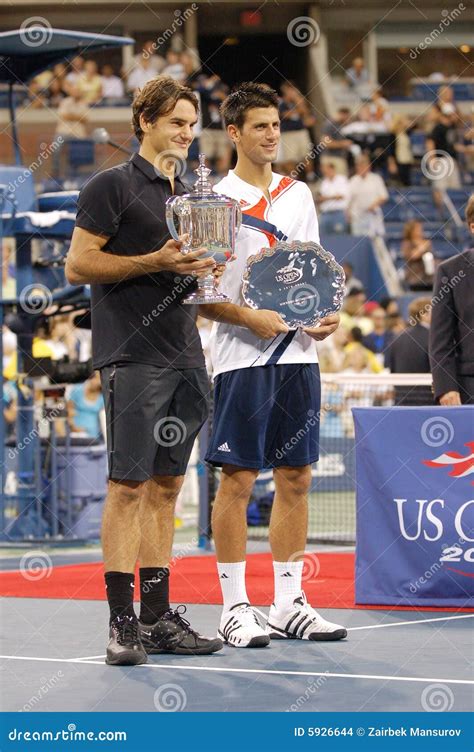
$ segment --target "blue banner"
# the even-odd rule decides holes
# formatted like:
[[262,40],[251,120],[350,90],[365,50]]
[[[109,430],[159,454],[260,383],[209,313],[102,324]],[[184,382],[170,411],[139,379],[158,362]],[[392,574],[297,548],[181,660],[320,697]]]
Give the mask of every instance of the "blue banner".
[[356,441],[357,521],[356,548],[356,604],[464,607],[474,607],[474,406],[442,408],[357,408],[353,409]]
[[188,713],[183,717],[167,713],[72,713],[6,713],[1,715],[0,748],[3,752],[33,750],[40,752],[70,752],[74,750],[111,750],[115,752],[160,752],[165,749],[174,752],[259,752],[270,749],[274,752],[307,749],[323,751],[396,749],[447,752],[473,749],[474,736],[471,716],[467,713],[300,713]]

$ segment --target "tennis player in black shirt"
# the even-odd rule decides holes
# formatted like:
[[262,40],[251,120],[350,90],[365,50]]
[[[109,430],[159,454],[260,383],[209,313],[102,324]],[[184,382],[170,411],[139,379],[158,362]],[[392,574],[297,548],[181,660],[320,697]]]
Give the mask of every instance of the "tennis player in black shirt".
[[[222,641],[200,636],[183,616],[185,606],[173,611],[169,602],[169,568],[174,530],[174,509],[197,433],[208,415],[208,381],[194,307],[181,304],[198,276],[212,269],[215,261],[203,257],[203,249],[183,256],[180,243],[171,239],[165,221],[165,202],[170,196],[187,192],[174,167],[184,164],[197,118],[198,101],[190,89],[169,78],[162,77],[149,81],[133,101],[133,127],[141,148],[129,161],[94,175],[80,192],[75,228],[66,265],[66,277],[71,284],[90,284],[92,300],[92,334],[94,367],[100,370],[106,409],[109,464],[109,488],[103,514],[102,538],[107,596],[110,608],[110,634],[106,662],[112,665],[131,665],[147,662],[147,653],[210,654],[222,648]],[[133,604],[135,565],[140,562],[140,614],[137,620]]]

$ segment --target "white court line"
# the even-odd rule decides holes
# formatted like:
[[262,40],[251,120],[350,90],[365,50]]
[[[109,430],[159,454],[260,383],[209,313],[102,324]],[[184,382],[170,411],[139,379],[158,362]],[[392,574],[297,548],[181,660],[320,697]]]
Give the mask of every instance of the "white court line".
[[[467,680],[431,677],[407,677],[380,675],[373,675],[324,672],[259,669],[254,669],[222,667],[194,666],[183,666],[175,664],[148,664],[139,665],[140,668],[167,669],[175,671],[203,671],[223,673],[259,674],[274,675],[297,676],[322,676],[332,678],[377,680],[386,681],[453,684],[474,685],[474,680]],[[49,662],[68,663],[105,666],[104,661],[96,661],[90,660],[45,658],[22,656],[0,656],[0,659]]]
[[346,631],[352,631],[370,629],[384,628],[405,625],[443,621],[453,620],[457,619],[474,618],[474,614],[464,614],[460,615],[456,615],[447,617],[438,617],[426,619],[411,620],[381,624],[369,625],[354,627],[348,627]]

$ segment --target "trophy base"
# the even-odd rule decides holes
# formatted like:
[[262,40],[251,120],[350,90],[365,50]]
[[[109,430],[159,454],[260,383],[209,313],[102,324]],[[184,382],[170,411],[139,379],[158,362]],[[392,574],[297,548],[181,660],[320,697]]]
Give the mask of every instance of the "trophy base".
[[232,300],[226,295],[217,291],[209,291],[209,292],[198,290],[195,292],[190,294],[182,300],[182,303],[190,305],[203,304],[228,303]]

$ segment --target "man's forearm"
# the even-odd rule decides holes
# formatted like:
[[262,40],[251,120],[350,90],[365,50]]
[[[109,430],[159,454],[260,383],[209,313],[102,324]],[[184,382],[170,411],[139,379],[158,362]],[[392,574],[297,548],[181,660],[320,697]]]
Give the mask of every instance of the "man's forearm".
[[84,261],[67,259],[65,272],[67,280],[74,285],[98,283],[102,284],[118,282],[158,271],[156,267],[156,256],[152,261],[147,254],[136,256],[121,256],[98,250],[89,250]]
[[217,304],[213,304],[199,305],[198,309],[198,313],[205,318],[220,322],[238,326],[247,327],[248,314],[251,309],[231,303],[221,303]]

